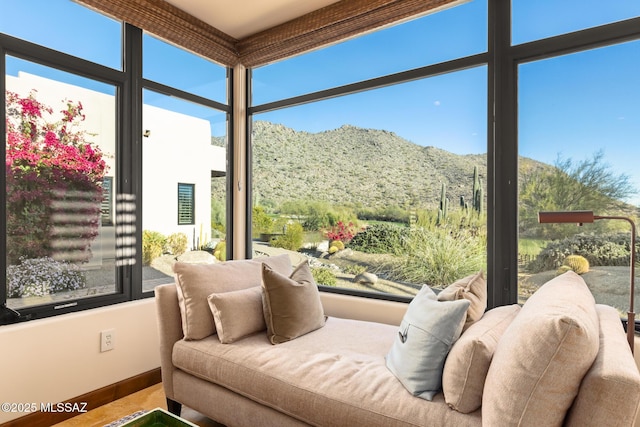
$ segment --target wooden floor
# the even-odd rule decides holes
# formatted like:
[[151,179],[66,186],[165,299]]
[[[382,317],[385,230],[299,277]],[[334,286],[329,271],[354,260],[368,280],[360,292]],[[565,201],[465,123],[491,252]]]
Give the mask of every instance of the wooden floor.
[[[159,407],[166,410],[166,402],[164,393],[162,388],[162,384],[157,384],[148,388],[75,417],[55,425],[55,427],[101,427],[114,421],[138,411],[145,410],[149,411]],[[221,427],[221,425],[209,419],[197,412],[189,408],[183,406],[182,410],[181,417],[201,427]]]

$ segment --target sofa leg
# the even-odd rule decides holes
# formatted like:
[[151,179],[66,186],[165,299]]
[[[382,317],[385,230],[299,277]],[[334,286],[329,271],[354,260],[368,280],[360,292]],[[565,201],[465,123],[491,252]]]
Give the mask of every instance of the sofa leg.
[[182,404],[178,402],[168,398],[166,399],[167,403],[167,408],[169,412],[177,416],[180,416]]

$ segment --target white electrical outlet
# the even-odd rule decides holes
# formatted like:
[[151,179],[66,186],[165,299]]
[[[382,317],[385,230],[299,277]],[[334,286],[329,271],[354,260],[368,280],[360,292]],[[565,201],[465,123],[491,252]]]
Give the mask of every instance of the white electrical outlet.
[[100,351],[105,352],[114,349],[115,341],[115,329],[111,329],[107,330],[101,331],[101,342]]

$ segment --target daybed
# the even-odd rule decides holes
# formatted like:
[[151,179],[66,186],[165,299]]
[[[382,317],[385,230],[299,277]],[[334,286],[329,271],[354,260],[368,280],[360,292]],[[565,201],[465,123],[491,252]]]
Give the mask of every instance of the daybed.
[[[483,314],[483,275],[474,275],[457,282],[442,292],[439,301],[426,286],[408,307],[401,326],[326,316],[307,266],[293,269],[287,255],[206,265],[177,263],[174,268],[176,283],[155,288],[160,335],[162,380],[169,410],[179,414],[182,403],[227,426],[465,426],[558,425],[581,426],[633,426],[640,406],[640,378],[617,311],[608,306],[596,305],[583,279],[571,271],[544,284],[524,305],[498,307]],[[458,313],[463,305],[463,320],[449,318],[450,310],[424,321],[425,313],[436,312],[446,305]],[[413,349],[403,346],[416,340],[416,331],[429,331]],[[421,358],[419,352],[426,347],[437,350]]]

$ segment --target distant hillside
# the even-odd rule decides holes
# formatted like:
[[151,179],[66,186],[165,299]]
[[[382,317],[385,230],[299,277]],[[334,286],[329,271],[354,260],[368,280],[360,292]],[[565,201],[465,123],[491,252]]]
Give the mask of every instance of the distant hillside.
[[[398,136],[392,132],[381,130],[366,129],[345,125],[337,129],[316,133],[299,132],[282,125],[260,121],[253,123],[253,195],[259,204],[277,205],[285,201],[308,199],[375,207],[411,205],[430,208],[438,205],[442,182],[446,184],[448,197],[452,206],[457,206],[462,195],[467,200],[471,199],[474,166],[477,166],[486,191],[486,168],[487,160],[485,155],[457,155],[435,147],[422,147]],[[520,159],[529,170],[537,169],[546,165],[527,159]],[[217,183],[216,191],[222,197],[225,189]]]

